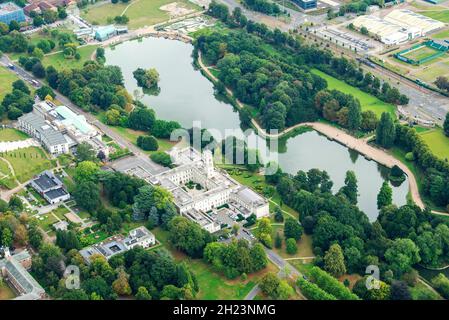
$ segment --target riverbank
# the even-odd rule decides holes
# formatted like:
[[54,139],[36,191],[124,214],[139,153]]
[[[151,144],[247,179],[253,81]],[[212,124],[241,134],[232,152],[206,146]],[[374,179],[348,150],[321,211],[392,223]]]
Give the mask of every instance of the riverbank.
[[[373,160],[378,163],[390,168],[396,165],[403,170],[408,177],[411,198],[417,206],[424,210],[425,205],[420,195],[417,182],[415,177],[411,171],[407,166],[384,150],[376,148],[368,144],[367,140],[358,139],[335,127],[321,122],[314,122],[300,123],[290,127],[279,133],[274,134],[270,133],[263,129],[255,119],[251,119],[251,123],[261,137],[271,139],[276,138],[280,138],[300,127],[306,126],[311,128],[331,139],[359,153],[369,160]],[[204,64],[201,56],[201,52],[198,52],[198,64],[202,70],[214,82],[219,81],[209,69]],[[240,101],[234,97],[233,93],[229,88],[225,88],[227,93],[235,102],[236,106],[240,109],[244,107]],[[433,212],[442,215],[449,215],[441,212]]]

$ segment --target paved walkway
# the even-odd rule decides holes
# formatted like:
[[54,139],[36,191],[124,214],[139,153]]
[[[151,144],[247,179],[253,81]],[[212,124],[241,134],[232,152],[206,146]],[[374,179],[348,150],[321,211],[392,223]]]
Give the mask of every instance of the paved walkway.
[[13,151],[19,149],[35,146],[39,147],[40,145],[35,139],[31,138],[28,138],[30,139],[15,141],[4,141],[0,142],[0,152],[6,152]]

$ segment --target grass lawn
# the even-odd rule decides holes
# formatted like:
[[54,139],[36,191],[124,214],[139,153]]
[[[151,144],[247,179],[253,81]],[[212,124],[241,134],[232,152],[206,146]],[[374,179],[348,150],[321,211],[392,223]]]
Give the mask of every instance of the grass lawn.
[[0,280],[0,300],[9,300],[15,298],[16,296],[13,290],[8,286],[6,284],[3,280]]
[[410,292],[413,299],[414,300],[443,300],[441,296],[440,295],[429,288],[424,284],[420,282],[418,282],[414,287],[410,287]]
[[66,220],[65,215],[66,214],[69,212],[70,212],[66,207],[62,206],[59,207],[53,211],[51,212],[54,214],[60,219],[62,220]]
[[11,92],[12,88],[12,83],[19,79],[15,74],[15,73],[9,71],[6,67],[0,66],[0,101],[2,101],[4,97],[7,93]]
[[44,214],[37,217],[36,218],[39,225],[45,232],[48,232],[52,230],[51,227],[54,223],[58,222],[57,218],[52,214],[50,213],[46,214]]
[[90,60],[91,55],[95,51],[98,46],[92,45],[86,46],[80,47],[76,50],[81,56],[80,60],[72,59],[66,59],[61,51],[60,52],[44,56],[42,60],[43,65],[47,67],[47,66],[51,65],[58,70],[77,68],[81,68],[86,61]]
[[433,153],[438,157],[444,160],[444,159],[449,160],[449,137],[445,136],[443,130],[440,128],[435,128],[437,129],[427,131],[420,134],[422,138],[427,144]]
[[22,183],[30,179],[35,175],[45,170],[53,167],[54,165],[47,157],[46,153],[41,148],[37,147],[29,147],[5,153],[0,154],[0,156],[9,161],[14,169],[17,179]]
[[171,19],[168,11],[161,10],[160,7],[174,2],[180,4],[185,8],[198,10],[200,8],[187,0],[133,0],[133,1],[125,4],[121,3],[114,4],[110,3],[81,10],[81,16],[85,19],[93,24],[105,25],[110,23],[114,17],[122,15],[123,13],[129,18],[128,27],[131,29],[135,29],[156,24]]
[[0,161],[0,185],[8,189],[12,189],[17,186],[17,184],[13,176],[12,175],[8,165],[5,161],[1,160]]
[[328,87],[330,90],[334,89],[342,92],[346,94],[350,94],[359,99],[362,109],[362,111],[369,110],[373,111],[379,118],[384,111],[390,113],[393,118],[396,118],[395,111],[395,106],[391,104],[384,102],[377,98],[369,94],[364,92],[359,89],[349,85],[344,82],[316,69],[312,69],[313,73],[323,78],[327,81]]
[[[132,143],[137,146],[137,138],[142,135],[146,135],[148,133],[141,131],[137,131],[132,129],[121,127],[114,126],[110,126],[112,129]],[[170,141],[166,139],[157,139],[159,147],[157,151],[166,151],[173,147],[175,143]],[[144,153],[151,154],[155,152],[156,151],[146,151],[142,150]]]
[[9,128],[3,128],[5,129],[0,129],[0,142],[5,141],[14,141],[25,140],[30,137],[27,134],[15,129]]
[[187,264],[192,272],[196,275],[200,289],[196,299],[203,300],[215,300],[219,299],[230,300],[230,299],[241,300],[245,297],[261,278],[265,274],[268,272],[278,272],[278,268],[271,263],[265,269],[253,274],[249,274],[247,280],[243,281],[240,277],[232,280],[227,279],[225,276],[213,270],[212,266],[199,259],[191,259],[181,252],[172,247],[168,241],[168,232],[158,227],[150,231],[156,236],[156,239],[171,253],[175,260],[180,261],[188,260]]
[[196,299],[203,300],[215,300],[219,299],[228,300],[243,300],[245,297],[257,283],[260,280],[262,276],[269,272],[277,272],[278,270],[271,262],[264,270],[248,275],[248,279],[244,281],[239,277],[235,279],[231,280],[228,279],[213,270],[212,267],[201,260],[189,260],[187,264],[194,274],[196,275],[200,289]]
[[449,29],[445,29],[447,30],[444,30],[438,33],[431,35],[431,38],[436,39],[448,39],[449,37]]
[[449,23],[449,10],[443,10],[433,11],[428,10],[430,11],[420,11],[419,13],[426,16],[445,23]]

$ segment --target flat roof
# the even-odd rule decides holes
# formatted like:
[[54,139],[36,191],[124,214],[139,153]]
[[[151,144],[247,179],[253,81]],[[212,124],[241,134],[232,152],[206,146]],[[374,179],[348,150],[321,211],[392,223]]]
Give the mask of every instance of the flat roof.
[[2,15],[17,11],[22,9],[14,3],[12,2],[6,2],[8,3],[4,3],[0,4],[0,15]]
[[54,187],[58,185],[47,173],[43,173],[37,178],[33,180],[36,185],[43,191],[47,190]]
[[60,197],[68,194],[62,187],[60,188],[55,189],[45,192],[44,195],[51,199],[56,199]]

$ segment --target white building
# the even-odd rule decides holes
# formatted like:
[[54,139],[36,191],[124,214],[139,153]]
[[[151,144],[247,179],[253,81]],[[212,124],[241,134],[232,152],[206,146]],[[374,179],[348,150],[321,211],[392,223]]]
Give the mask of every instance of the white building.
[[154,234],[149,231],[149,230],[142,226],[137,228],[130,231],[128,237],[126,237],[123,241],[126,247],[126,248],[131,249],[137,246],[139,246],[143,248],[148,248],[156,244],[156,240]]
[[409,10],[405,9],[398,9],[390,12],[384,18],[385,21],[398,25],[406,29],[411,30],[415,33],[421,35],[419,36],[424,36],[433,31],[443,28],[446,25],[442,22]]
[[212,153],[208,150],[201,153],[191,147],[180,150],[175,148],[170,152],[173,162],[177,167],[167,171],[154,175],[146,174],[146,180],[154,185],[158,185],[166,189],[172,193],[174,197],[174,202],[180,214],[187,217],[200,225],[206,230],[212,233],[220,230],[221,226],[216,219],[214,212],[222,206],[230,206],[237,212],[246,218],[253,214],[259,218],[264,217],[269,215],[269,206],[267,200],[247,187],[241,185],[224,172],[217,170],[214,166]]
[[40,142],[45,149],[53,155],[58,156],[56,155],[64,154],[69,152],[69,146],[68,141],[64,138],[63,134],[48,121],[46,120],[39,114],[31,112],[24,115],[18,118],[18,128],[33,137]]

